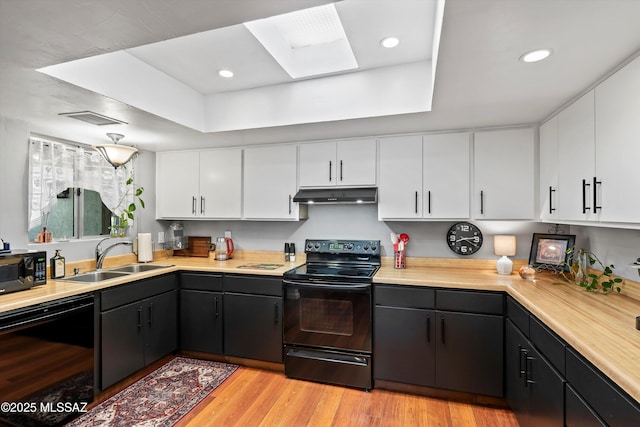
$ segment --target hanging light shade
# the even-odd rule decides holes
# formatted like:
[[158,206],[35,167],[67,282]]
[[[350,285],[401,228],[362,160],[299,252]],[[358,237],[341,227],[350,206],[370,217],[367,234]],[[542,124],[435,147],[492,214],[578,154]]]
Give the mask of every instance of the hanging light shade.
[[107,133],[107,136],[113,140],[113,144],[94,145],[93,148],[101,154],[105,159],[108,162],[116,168],[125,164],[131,160],[134,155],[138,153],[138,148],[117,144],[125,135],[114,133]]

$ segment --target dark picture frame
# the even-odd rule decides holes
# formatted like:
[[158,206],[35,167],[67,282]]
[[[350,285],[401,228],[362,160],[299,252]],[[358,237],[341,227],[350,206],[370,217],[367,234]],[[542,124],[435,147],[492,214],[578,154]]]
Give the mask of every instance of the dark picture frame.
[[575,246],[575,235],[561,234],[548,234],[534,233],[530,253],[529,264],[535,267],[559,271],[568,271],[569,267],[567,264],[567,250]]

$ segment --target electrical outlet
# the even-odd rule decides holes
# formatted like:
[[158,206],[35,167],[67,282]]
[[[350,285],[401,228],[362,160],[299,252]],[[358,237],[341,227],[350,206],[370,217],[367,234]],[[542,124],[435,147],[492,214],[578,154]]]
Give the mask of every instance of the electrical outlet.
[[161,231],[162,232],[158,232],[158,241],[157,239],[158,244],[162,244],[165,243],[165,233]]
[[231,238],[231,231],[227,230],[226,232],[225,230],[225,238]]

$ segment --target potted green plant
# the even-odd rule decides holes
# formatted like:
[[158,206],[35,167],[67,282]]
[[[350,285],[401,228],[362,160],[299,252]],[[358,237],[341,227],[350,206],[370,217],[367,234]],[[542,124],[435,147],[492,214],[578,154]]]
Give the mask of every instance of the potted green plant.
[[606,265],[592,252],[582,248],[571,247],[567,251],[567,259],[562,264],[568,266],[568,271],[560,271],[560,275],[567,281],[575,283],[589,292],[608,294],[614,291],[620,293],[621,289],[620,285],[625,281],[621,278],[613,276],[614,264]]

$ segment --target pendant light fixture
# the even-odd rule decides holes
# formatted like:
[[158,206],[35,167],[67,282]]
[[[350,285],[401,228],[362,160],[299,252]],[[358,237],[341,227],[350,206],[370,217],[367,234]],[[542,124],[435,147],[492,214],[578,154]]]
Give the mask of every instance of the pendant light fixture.
[[134,147],[116,144],[124,137],[124,135],[115,133],[109,133],[105,134],[113,141],[113,144],[94,145],[93,148],[101,154],[105,159],[108,162],[116,168],[125,164],[131,160],[138,152],[138,149]]

